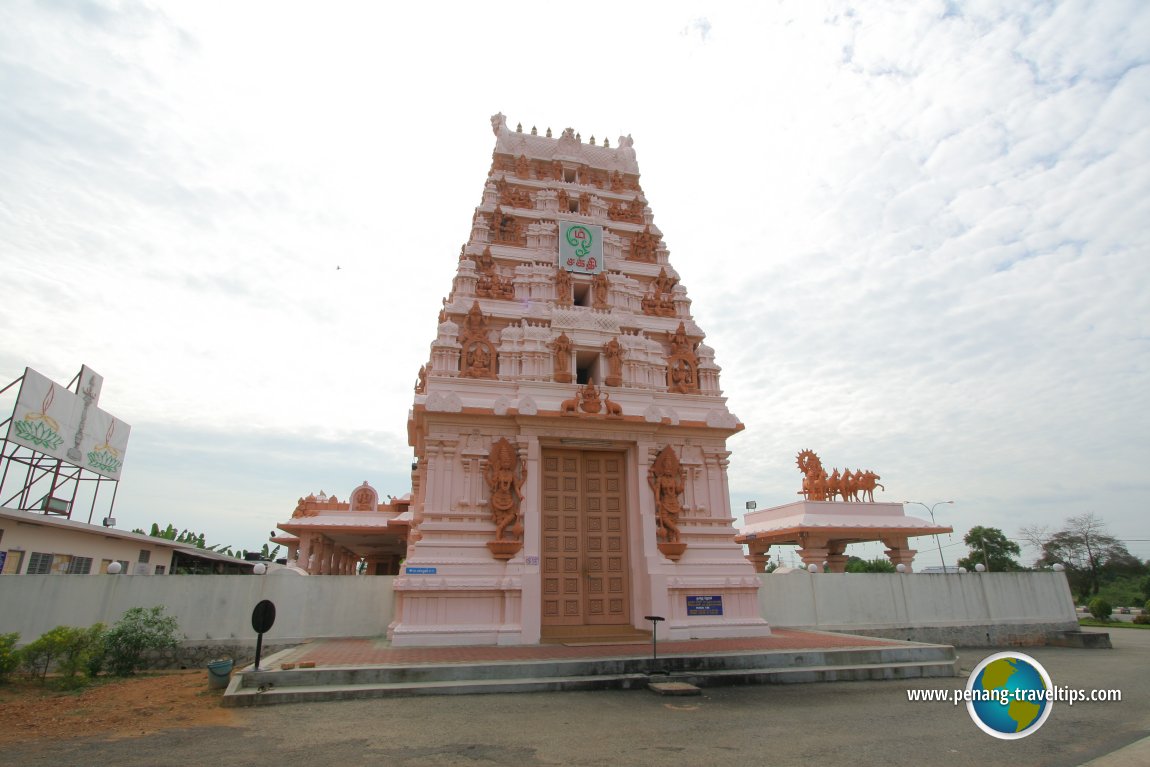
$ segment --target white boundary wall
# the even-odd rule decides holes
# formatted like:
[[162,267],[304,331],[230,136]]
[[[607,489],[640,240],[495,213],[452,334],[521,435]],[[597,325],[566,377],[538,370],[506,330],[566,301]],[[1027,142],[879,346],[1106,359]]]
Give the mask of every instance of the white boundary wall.
[[1051,572],[940,574],[811,574],[800,572],[761,575],[759,602],[764,618],[773,626],[818,629],[969,646],[1041,643],[1049,634],[1078,628],[1074,602],[1064,573]]
[[[306,576],[40,576],[0,576],[0,633],[20,632],[22,645],[58,625],[87,626],[97,622],[114,623],[128,608],[163,605],[177,618],[189,644],[219,642],[254,645],[250,619],[253,607],[264,598],[276,604],[276,623],[265,636],[265,644],[280,646],[311,638],[384,636],[392,617],[394,577]],[[953,575],[897,574],[762,574],[759,604],[764,618],[774,627],[811,628],[961,645],[1034,644],[1059,631],[1078,629],[1077,618],[1067,581],[1063,573],[1037,572]]]
[[175,616],[188,642],[219,641],[254,644],[256,637],[251,625],[251,613],[257,602],[267,598],[277,607],[273,628],[265,634],[265,644],[284,645],[310,638],[376,636],[384,635],[392,618],[392,576],[355,577],[347,576],[250,576],[246,575],[114,576],[0,576],[0,633],[20,632],[22,645],[59,625],[86,626],[99,622],[112,625],[131,607],[165,606],[167,614]]

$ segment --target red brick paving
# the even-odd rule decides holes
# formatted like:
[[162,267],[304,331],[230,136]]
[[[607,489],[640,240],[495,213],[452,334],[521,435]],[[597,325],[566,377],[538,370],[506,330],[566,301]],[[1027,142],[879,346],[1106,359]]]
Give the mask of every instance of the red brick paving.
[[[622,657],[646,657],[651,649],[649,644],[610,644],[583,646],[553,645],[431,647],[391,647],[385,638],[359,638],[355,639],[318,639],[290,650],[286,655],[277,659],[277,663],[313,661],[317,667],[432,664]],[[658,652],[662,655],[817,650],[853,647],[878,647],[899,645],[899,641],[850,635],[774,628],[768,637],[659,641]]]

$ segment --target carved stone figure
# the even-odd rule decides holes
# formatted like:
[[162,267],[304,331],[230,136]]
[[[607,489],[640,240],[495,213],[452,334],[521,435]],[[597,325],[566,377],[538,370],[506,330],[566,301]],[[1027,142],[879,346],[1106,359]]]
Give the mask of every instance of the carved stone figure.
[[582,215],[590,215],[591,198],[589,193],[584,192],[579,195],[578,201],[579,213]]
[[698,385],[695,365],[691,360],[681,357],[669,358],[668,375],[668,390],[673,393],[692,393],[698,391]]
[[644,296],[641,302],[642,309],[645,314],[657,316],[675,317],[675,310],[672,291],[678,280],[667,275],[664,267],[652,282],[648,294]]
[[523,499],[522,488],[527,478],[526,466],[519,461],[515,450],[506,438],[501,438],[492,445],[484,472],[484,477],[489,493],[489,503],[493,519],[496,525],[496,541],[519,541],[524,529],[519,521],[520,503]]
[[556,301],[558,306],[573,306],[573,295],[571,275],[567,270],[560,267],[556,271],[555,279]]
[[603,392],[592,382],[588,382],[580,389],[575,397],[562,401],[560,408],[560,414],[566,416],[574,416],[583,413],[594,415],[604,411],[607,417],[623,417],[622,409],[619,404],[611,401],[609,393]]
[[695,352],[696,345],[686,334],[684,322],[680,322],[676,331],[668,337],[671,348],[671,353],[668,357],[668,391],[675,393],[694,393],[699,391],[697,371],[698,367],[698,358]]
[[417,378],[414,389],[416,393],[421,394],[425,393],[426,389],[427,371],[425,366],[420,366],[417,376]]
[[461,334],[463,338],[480,337],[487,338],[487,326],[486,319],[483,314],[479,303],[476,299],[465,318]]
[[[610,206],[608,215],[611,220],[621,221],[633,223],[643,223],[644,219],[643,212],[643,204],[637,197],[626,203],[615,203]],[[612,185],[614,188],[614,181]]]
[[675,356],[689,354],[693,353],[693,346],[686,334],[685,326],[684,322],[680,322],[675,332],[669,336],[669,341],[671,348],[671,355]]
[[554,366],[553,379],[559,383],[569,383],[573,380],[570,368],[571,358],[571,341],[562,331],[559,336],[547,346],[554,352]]
[[476,284],[475,293],[480,297],[510,300],[514,300],[514,286],[513,281],[506,278],[498,273],[496,264],[488,245],[476,259],[477,270],[480,275]]
[[593,308],[598,309],[610,309],[609,296],[609,283],[606,272],[600,272],[595,274],[592,280],[592,288]]
[[530,178],[530,168],[526,156],[521,154],[516,161],[515,172],[516,176],[520,178],[526,179]]
[[601,410],[600,393],[594,383],[589,381],[580,392],[580,409],[585,412],[593,414],[597,413]]
[[649,226],[645,226],[643,231],[635,235],[631,244],[631,252],[627,259],[648,263],[655,263],[656,259],[656,249],[658,242],[658,238],[650,232]]
[[467,356],[468,372],[471,377],[489,377],[490,367],[490,353],[484,344],[480,343],[475,343],[468,349]]
[[[874,502],[873,492],[876,486],[885,491],[885,487],[876,481],[882,478],[872,471],[868,469],[858,481],[859,489],[859,501]],[[855,476],[858,477],[858,471]]]
[[828,477],[818,456],[812,451],[804,449],[798,455],[796,460],[798,468],[803,475],[802,489],[798,492],[808,501],[836,501],[840,496],[843,502],[874,502],[873,492],[876,487],[886,490],[877,480],[882,478],[870,470],[865,471],[857,470],[852,473],[848,468],[841,475],[836,467]]
[[526,190],[519,188],[513,186],[506,181],[505,177],[501,177],[495,182],[499,197],[499,205],[520,208],[533,208],[534,205],[530,195]]
[[679,497],[685,489],[685,474],[674,451],[670,445],[666,445],[660,452],[648,472],[648,482],[654,494],[656,514],[657,536],[663,543],[680,543],[679,525],[679,519],[682,509]]
[[501,207],[496,207],[493,216],[492,234],[494,242],[515,245],[522,245],[521,226],[519,222],[514,216],[504,213]]
[[459,339],[462,349],[460,377],[467,378],[495,378],[495,350],[488,338],[487,323],[479,304],[476,299],[464,320]]
[[372,507],[374,499],[374,492],[368,487],[362,486],[353,493],[351,505],[352,510],[365,511],[370,511]]
[[616,338],[613,338],[603,346],[603,351],[608,363],[608,371],[604,381],[605,385],[610,386],[620,386],[622,383],[622,347]]

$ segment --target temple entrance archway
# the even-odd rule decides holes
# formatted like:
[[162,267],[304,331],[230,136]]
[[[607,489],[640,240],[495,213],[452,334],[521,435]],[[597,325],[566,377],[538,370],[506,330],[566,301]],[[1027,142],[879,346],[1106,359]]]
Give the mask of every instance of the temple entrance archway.
[[542,454],[542,549],[541,563],[542,585],[542,629],[544,633],[566,632],[579,627],[631,626],[631,618],[626,497],[625,455],[621,452],[545,449]]

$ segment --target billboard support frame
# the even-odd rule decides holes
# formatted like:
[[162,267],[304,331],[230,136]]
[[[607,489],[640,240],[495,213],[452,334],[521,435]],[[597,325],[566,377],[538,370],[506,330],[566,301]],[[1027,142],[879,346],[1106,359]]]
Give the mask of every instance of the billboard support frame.
[[[8,427],[15,415],[16,407],[14,402],[13,410],[0,424],[0,463],[3,467],[0,473],[0,506],[46,515],[57,515],[71,519],[81,490],[91,488],[91,501],[89,505],[87,521],[91,525],[103,484],[110,482],[114,486],[104,519],[111,519],[118,491],[118,480],[7,439]],[[9,487],[9,471],[14,465],[23,467],[23,479],[14,479],[12,488],[16,491],[8,496],[5,489]],[[79,396],[83,372],[83,368],[71,380],[66,388]],[[0,396],[26,379],[23,374],[0,389]],[[59,501],[67,504],[66,511],[53,510],[50,501]],[[44,484],[49,478],[47,490],[43,490]],[[16,469],[14,474],[18,475],[20,470]],[[18,500],[17,506],[10,505]]]

